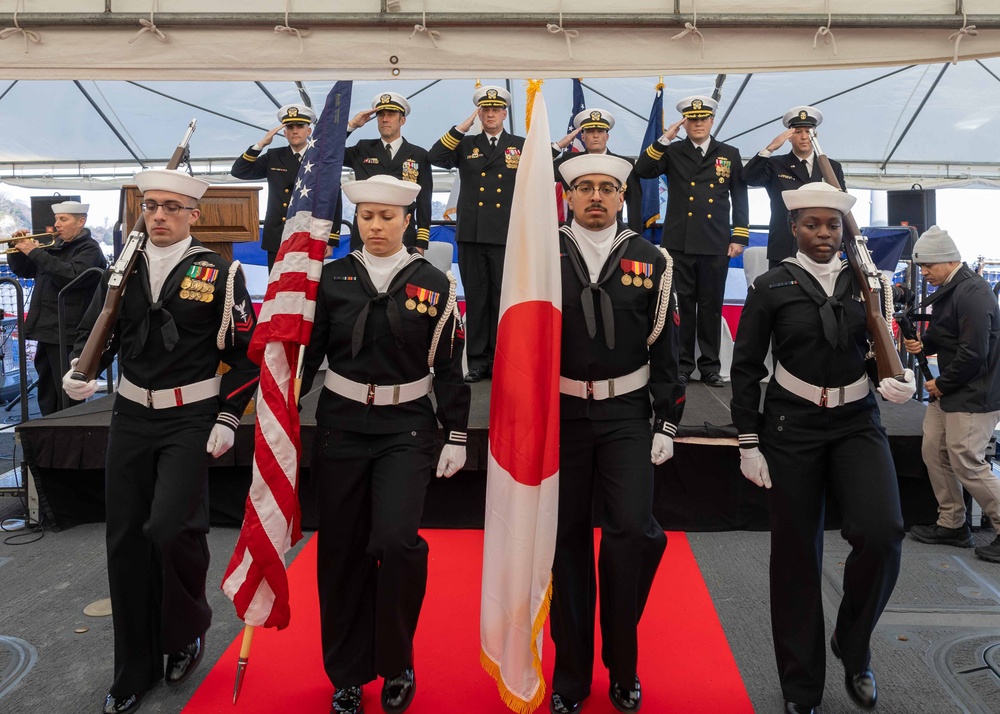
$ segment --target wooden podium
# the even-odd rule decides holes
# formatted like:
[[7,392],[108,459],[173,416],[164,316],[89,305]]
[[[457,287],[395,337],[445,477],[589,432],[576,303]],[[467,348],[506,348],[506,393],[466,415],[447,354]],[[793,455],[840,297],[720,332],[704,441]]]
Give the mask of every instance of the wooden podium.
[[[191,234],[202,243],[228,260],[233,258],[232,243],[259,241],[259,206],[258,193],[262,187],[246,186],[211,186],[198,202],[201,214],[198,220],[191,228]],[[125,231],[131,230],[140,215],[142,196],[136,185],[123,185],[122,190],[122,224]]]

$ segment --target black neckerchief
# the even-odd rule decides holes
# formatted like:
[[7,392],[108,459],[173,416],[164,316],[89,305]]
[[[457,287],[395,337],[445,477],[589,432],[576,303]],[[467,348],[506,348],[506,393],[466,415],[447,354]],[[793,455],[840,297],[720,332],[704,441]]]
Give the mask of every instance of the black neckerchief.
[[572,250],[567,250],[567,257],[577,277],[585,286],[581,294],[581,305],[590,338],[594,339],[596,335],[596,318],[594,307],[593,293],[599,296],[601,315],[605,333],[605,341],[608,349],[615,349],[614,313],[611,298],[602,286],[611,278],[623,255],[627,248],[629,234],[635,234],[628,229],[621,231],[613,240],[620,243],[612,248],[597,281],[591,283],[589,271],[577,245],[571,226],[567,225],[561,229],[566,236],[567,246],[572,246]]
[[[815,277],[799,264],[790,260],[786,260],[781,263],[798,282],[799,285],[818,307],[825,338],[832,347],[846,351],[848,340],[846,323],[844,319],[844,306],[840,299],[833,296],[827,296],[825,291],[821,289]],[[844,271],[842,269],[836,280],[836,284],[840,284]]]
[[373,305],[385,305],[391,333],[396,341],[397,347],[403,347],[404,341],[401,320],[396,302],[390,297],[402,287],[420,266],[420,256],[410,258],[390,282],[385,292],[379,292],[374,286],[361,258],[360,250],[350,254],[355,261],[355,268],[359,281],[366,292],[372,296],[362,309],[357,318],[352,333],[352,357],[356,357],[362,346],[367,319]]

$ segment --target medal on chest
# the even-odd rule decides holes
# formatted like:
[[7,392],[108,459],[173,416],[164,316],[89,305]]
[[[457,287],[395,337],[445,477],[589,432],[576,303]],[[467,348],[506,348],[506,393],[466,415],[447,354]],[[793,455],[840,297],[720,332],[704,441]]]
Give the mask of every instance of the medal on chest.
[[620,264],[623,274],[621,280],[622,284],[646,289],[650,289],[654,286],[651,277],[653,273],[653,263],[647,263],[625,259],[621,259]]
[[179,298],[209,303],[213,301],[215,289],[215,283],[218,277],[219,270],[210,263],[205,261],[197,261],[190,266],[181,282],[179,293]]
[[406,309],[434,317],[438,314],[438,310],[436,306],[440,299],[441,293],[437,292],[408,283],[405,288],[406,294],[408,298],[405,304]]

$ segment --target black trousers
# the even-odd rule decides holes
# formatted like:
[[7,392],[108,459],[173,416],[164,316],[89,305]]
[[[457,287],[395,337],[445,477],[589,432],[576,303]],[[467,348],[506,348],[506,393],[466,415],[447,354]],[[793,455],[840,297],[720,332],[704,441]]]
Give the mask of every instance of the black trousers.
[[[593,670],[595,604],[599,584],[601,605],[602,661],[609,671],[611,681],[631,688],[636,671],[638,651],[637,627],[666,544],[666,536],[652,515],[653,467],[650,461],[651,431],[648,418],[606,421],[568,420],[561,423],[559,505],[551,610],[551,633],[556,650],[552,690],[578,702],[590,694]],[[595,584],[594,541],[594,500],[598,495],[604,505],[599,517],[602,534]]]
[[708,373],[721,371],[720,353],[722,309],[729,264],[729,258],[725,255],[702,255],[690,254],[680,251],[669,251],[673,261],[673,287],[677,294],[680,323],[680,343],[679,370],[689,374],[695,370],[695,342],[696,336],[701,352],[696,364],[703,378]]
[[[34,365],[37,376],[37,400],[41,414],[45,416],[56,412],[63,408],[61,400],[63,396],[62,377],[69,369],[69,360],[61,361],[59,353],[59,343],[53,343],[37,342]],[[83,402],[71,399],[66,395],[66,407],[74,406]]]
[[320,427],[314,441],[312,464],[319,513],[318,550],[318,583],[321,613],[321,631],[325,671],[335,687],[357,686],[373,680],[376,676],[393,677],[412,665],[412,643],[426,587],[428,544],[417,534],[426,491],[434,469],[436,448],[433,431],[422,431],[383,435],[362,434]]
[[466,307],[465,323],[466,329],[466,351],[469,369],[492,369],[493,363],[500,306],[500,295],[506,246],[471,242],[458,242],[458,261],[465,293]]
[[207,475],[210,459],[205,447],[215,419],[214,415],[192,415],[168,419],[156,419],[120,414],[116,406],[111,419],[106,470],[107,554],[115,640],[115,676],[109,692],[117,698],[147,691],[163,676],[163,655],[178,651],[208,630],[212,613],[206,598],[206,577],[209,564]]
[[865,400],[830,409],[784,402],[766,402],[760,447],[768,464],[773,486],[769,491],[771,527],[770,587],[772,629],[780,683],[785,700],[812,706],[821,704],[825,678],[826,641],[821,586],[825,491],[834,493],[843,511],[842,535],[852,547],[845,564],[842,599],[834,627],[845,666],[852,673],[864,669],[869,663],[871,634],[893,590],[898,574],[904,533],[894,464],[872,395]]

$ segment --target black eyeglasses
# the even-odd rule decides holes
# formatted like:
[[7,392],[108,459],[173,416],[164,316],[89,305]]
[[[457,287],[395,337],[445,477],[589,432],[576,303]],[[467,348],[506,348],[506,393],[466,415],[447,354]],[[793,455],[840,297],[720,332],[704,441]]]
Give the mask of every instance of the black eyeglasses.
[[584,197],[590,197],[597,189],[602,197],[610,197],[620,192],[622,189],[611,184],[602,184],[598,187],[588,184],[580,184],[570,187]]
[[176,215],[182,210],[186,210],[190,211],[196,209],[196,207],[189,207],[174,203],[158,204],[154,202],[142,202],[141,207],[144,212],[150,214],[155,214],[159,208],[167,215]]

